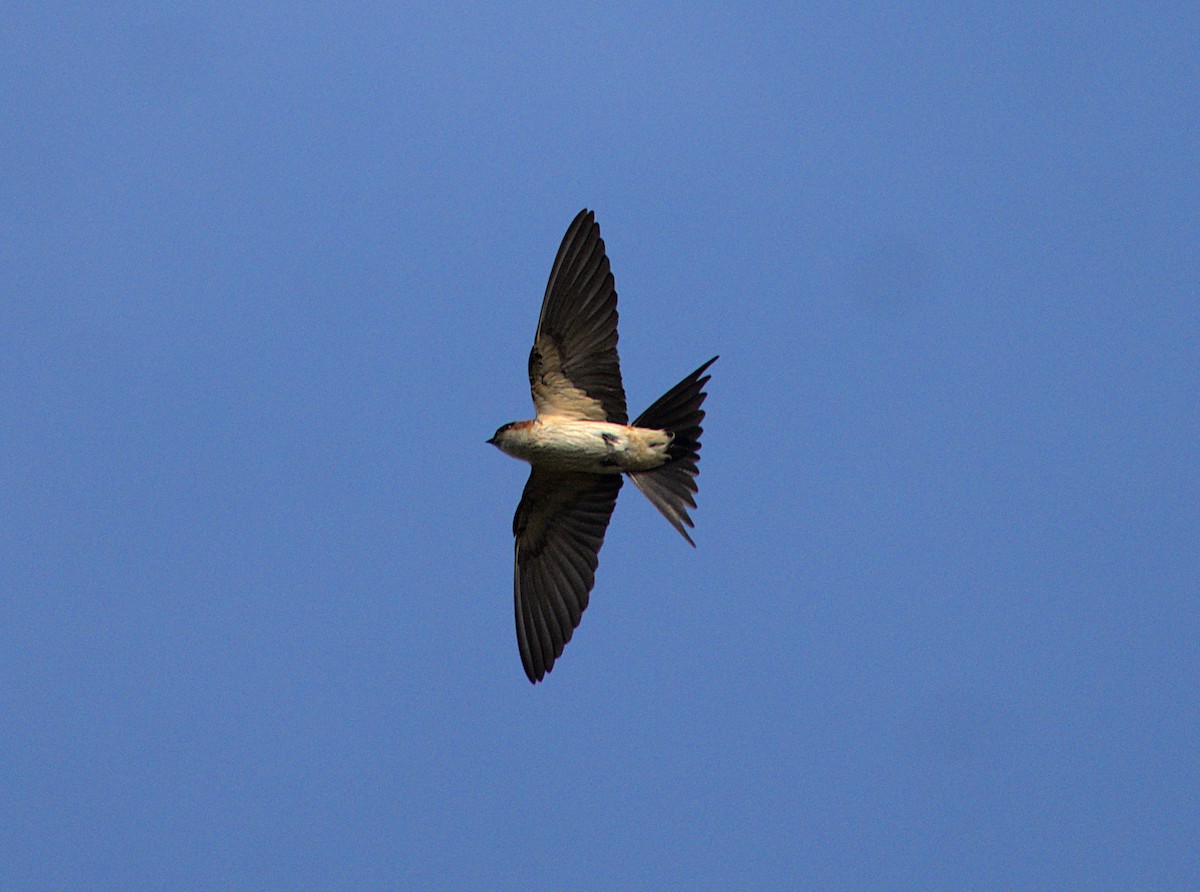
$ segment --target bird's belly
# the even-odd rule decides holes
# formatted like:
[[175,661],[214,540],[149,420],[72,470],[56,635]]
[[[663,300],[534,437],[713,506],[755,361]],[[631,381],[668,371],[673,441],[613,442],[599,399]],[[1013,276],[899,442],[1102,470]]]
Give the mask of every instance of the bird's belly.
[[554,469],[598,473],[617,473],[654,469],[667,461],[667,446],[673,437],[669,432],[637,428],[604,422],[539,422],[534,425],[520,457],[535,465]]

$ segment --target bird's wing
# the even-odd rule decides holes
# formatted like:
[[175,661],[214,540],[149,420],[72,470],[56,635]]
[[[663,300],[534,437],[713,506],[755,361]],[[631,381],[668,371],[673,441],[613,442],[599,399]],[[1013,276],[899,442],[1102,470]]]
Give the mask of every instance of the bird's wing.
[[550,275],[529,360],[529,377],[537,416],[627,424],[628,419],[617,351],[617,294],[599,228],[591,211],[583,210],[570,225],[561,244]]
[[554,471],[533,467],[514,518],[515,554],[514,589],[516,630],[523,666],[530,681],[536,683],[549,671],[576,629],[588,602],[600,549],[623,480],[620,474],[602,475]]

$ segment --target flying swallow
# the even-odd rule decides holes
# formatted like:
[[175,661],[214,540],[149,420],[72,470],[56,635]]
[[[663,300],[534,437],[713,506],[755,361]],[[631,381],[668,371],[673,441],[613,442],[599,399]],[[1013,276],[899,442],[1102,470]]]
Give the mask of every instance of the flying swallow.
[[502,425],[488,442],[533,466],[512,523],[515,540],[514,598],[517,639],[524,669],[532,684],[542,680],[562,653],[587,606],[601,547],[625,474],[694,548],[686,527],[694,526],[687,509],[695,508],[704,388],[714,356],[676,385],[629,424],[617,350],[617,298],[610,266],[593,212],[584,209],[571,223],[559,248],[546,290],[527,369],[537,418]]

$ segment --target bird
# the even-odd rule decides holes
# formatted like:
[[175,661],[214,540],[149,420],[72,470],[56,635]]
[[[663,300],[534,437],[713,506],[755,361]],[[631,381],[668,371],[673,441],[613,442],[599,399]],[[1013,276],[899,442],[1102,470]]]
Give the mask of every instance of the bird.
[[599,553],[623,480],[627,476],[691,546],[696,546],[686,529],[695,527],[687,509],[696,507],[705,387],[711,376],[704,374],[718,357],[714,356],[674,386],[630,424],[618,359],[617,298],[614,278],[594,212],[585,208],[575,217],[565,233],[551,269],[527,366],[536,418],[502,425],[487,442],[532,466],[514,517],[514,608],[518,646],[526,677],[535,685],[550,672],[579,625],[593,588]]

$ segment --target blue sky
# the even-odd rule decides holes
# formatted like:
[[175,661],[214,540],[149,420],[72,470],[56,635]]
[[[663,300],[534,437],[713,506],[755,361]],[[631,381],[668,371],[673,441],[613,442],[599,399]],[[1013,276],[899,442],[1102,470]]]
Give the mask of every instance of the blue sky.
[[[0,886],[7,888],[614,888],[1177,889],[1200,886],[1200,460],[1200,178],[1200,17],[1190,5],[786,4],[473,7],[447,3],[327,9],[296,4],[85,7],[9,3],[0,15],[4,139],[0,140],[0,547],[0,798]],[[484,443],[499,424],[531,414],[525,364],[548,271],[564,227],[582,206],[596,209],[620,292],[622,364],[632,415],[714,353],[693,551],[630,486],[618,502],[585,621],[546,683],[531,688],[521,670],[512,622],[510,525],[526,469]]]

